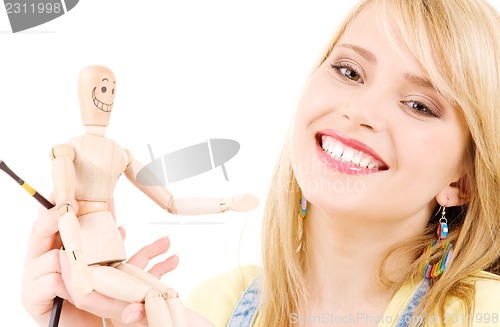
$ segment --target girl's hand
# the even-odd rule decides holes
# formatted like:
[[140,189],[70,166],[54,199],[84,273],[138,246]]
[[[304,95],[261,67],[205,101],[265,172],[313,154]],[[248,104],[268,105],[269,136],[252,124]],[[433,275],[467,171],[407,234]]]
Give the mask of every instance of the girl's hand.
[[[143,303],[132,303],[132,304],[107,297],[94,291],[88,295],[83,295],[72,288],[71,277],[71,267],[67,257],[64,251],[59,251],[62,253],[60,258],[61,272],[62,278],[70,295],[69,302],[80,309],[101,317],[106,317],[110,318],[115,326],[147,326],[144,305]],[[145,246],[129,259],[127,263],[143,269],[148,265],[150,260],[166,252],[171,244],[168,237],[164,237],[150,244]],[[161,278],[165,274],[175,269],[178,264],[178,257],[174,255],[165,260],[158,263],[151,268],[148,272],[157,278]]]
[[[69,293],[72,295],[70,299],[80,309],[91,312],[99,316],[109,317],[114,327],[148,327],[144,303],[127,303],[108,298],[96,292],[92,292],[90,295],[84,296],[77,292],[75,292],[69,288]],[[129,259],[128,263],[143,269],[149,264],[150,260],[166,252],[170,246],[170,242],[168,238],[164,237],[144,247]],[[148,272],[159,279],[165,274],[175,269],[178,263],[178,257],[175,255],[154,265]],[[203,317],[189,309],[185,308],[186,319],[189,327],[214,327],[214,325]],[[62,276],[66,285],[71,285],[70,264],[65,254],[61,254],[61,266]]]
[[25,269],[22,282],[22,302],[25,308],[28,312],[39,325],[48,326],[53,299],[58,296],[66,300],[69,296],[60,274],[59,255],[59,249],[63,246],[58,233],[58,214],[55,208],[48,210],[40,208],[38,218],[33,225],[29,240],[28,249],[25,260]]
[[[59,327],[70,326],[74,327],[83,326],[102,326],[101,316],[109,317],[114,321],[145,322],[143,305],[126,303],[109,298],[95,292],[85,296],[80,296],[68,289],[60,273],[70,268],[66,255],[60,251],[62,243],[58,233],[58,214],[54,208],[49,210],[40,208],[39,217],[34,224],[31,233],[25,263],[25,269],[22,285],[22,302],[27,311],[40,326],[48,326],[53,300],[57,296],[66,300],[63,305]],[[129,259],[129,263],[144,269],[150,260],[166,252],[171,244],[168,238],[163,238],[144,247]],[[178,256],[173,256],[156,264],[149,272],[159,278],[176,267],[178,263]],[[69,278],[69,272],[65,275],[65,279]],[[121,228],[122,236],[126,235]]]

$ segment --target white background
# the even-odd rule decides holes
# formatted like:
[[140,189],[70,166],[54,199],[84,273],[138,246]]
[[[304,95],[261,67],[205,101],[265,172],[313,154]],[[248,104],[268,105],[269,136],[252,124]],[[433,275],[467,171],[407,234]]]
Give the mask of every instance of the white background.
[[[178,253],[181,261],[177,270],[164,277],[164,281],[176,288],[184,297],[198,283],[208,277],[246,263],[258,263],[260,255],[260,224],[265,197],[274,165],[304,82],[342,18],[356,1],[268,1],[260,0],[248,1],[212,0],[168,1],[82,0],[75,8],[60,18],[24,32],[13,34],[2,5],[0,17],[0,158],[32,186],[45,196],[51,193],[51,163],[49,156],[51,147],[83,132],[80,121],[76,83],[79,71],[87,65],[98,64],[110,67],[115,73],[118,85],[113,114],[107,135],[133,152],[136,158],[145,163],[150,161],[147,144],[151,144],[156,157],[213,138],[230,138],[241,143],[240,153],[226,164],[229,182],[225,182],[221,168],[167,186],[175,196],[227,196],[248,191],[262,199],[261,206],[252,212],[190,218],[168,215],[122,178],[118,183],[115,195],[119,224],[125,224],[128,235],[125,243],[130,256],[143,245],[165,235],[170,235],[173,245],[170,253]],[[32,222],[37,218],[38,203],[5,174],[0,173],[0,256],[2,264],[0,305],[7,321],[16,321],[17,326],[35,326],[22,307],[20,297],[24,255]],[[490,0],[499,9],[500,0]]]

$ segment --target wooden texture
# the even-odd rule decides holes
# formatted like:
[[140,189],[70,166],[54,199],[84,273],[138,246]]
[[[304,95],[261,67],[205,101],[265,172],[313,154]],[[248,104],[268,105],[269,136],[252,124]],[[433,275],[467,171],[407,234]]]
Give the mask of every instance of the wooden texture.
[[174,214],[192,215],[221,213],[228,210],[245,211],[254,209],[258,204],[258,200],[253,196],[245,194],[226,199],[220,198],[201,198],[175,199],[165,186],[146,186],[137,182],[136,175],[145,166],[133,159],[133,155],[115,142],[105,137],[105,128],[108,124],[113,106],[116,87],[115,77],[111,70],[101,66],[89,66],[81,72],[78,83],[82,121],[86,129],[85,135],[71,138],[67,143],[55,146],[52,151],[53,165],[53,179],[56,203],[61,216],[59,220],[60,233],[70,261],[72,265],[72,278],[77,289],[86,294],[93,290],[116,299],[132,302],[144,302],[146,309],[149,326],[156,327],[172,326],[177,327],[186,326],[183,306],[176,292],[141,269],[122,264],[126,257],[125,248],[111,211],[114,189],[118,178],[123,174],[139,189],[162,208]]

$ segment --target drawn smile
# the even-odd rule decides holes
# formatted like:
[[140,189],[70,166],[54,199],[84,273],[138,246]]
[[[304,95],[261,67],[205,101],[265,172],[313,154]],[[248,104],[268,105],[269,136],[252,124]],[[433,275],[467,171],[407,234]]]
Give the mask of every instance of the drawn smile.
[[92,92],[92,94],[93,102],[96,107],[102,111],[106,112],[110,112],[112,109],[113,103],[109,104],[104,103],[98,99],[97,98],[95,94],[96,88],[97,87],[95,87]]

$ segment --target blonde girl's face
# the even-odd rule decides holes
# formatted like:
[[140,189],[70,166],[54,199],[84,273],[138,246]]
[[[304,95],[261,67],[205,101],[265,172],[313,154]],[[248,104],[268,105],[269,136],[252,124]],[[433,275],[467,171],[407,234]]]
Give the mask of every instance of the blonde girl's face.
[[299,103],[293,135],[292,152],[292,163],[297,181],[313,207],[327,213],[389,220],[413,217],[419,221],[427,220],[437,199],[444,203],[456,189],[456,183],[462,175],[461,162],[467,144],[468,132],[460,111],[451,106],[436,90],[413,56],[398,51],[390,44],[376,20],[374,7],[370,5],[361,11],[345,32],[328,57],[310,78]]

